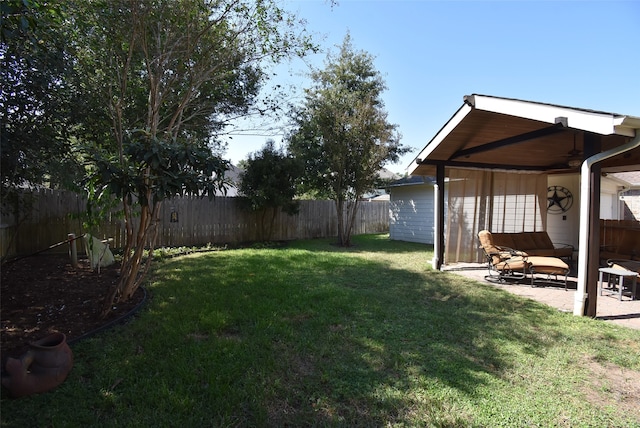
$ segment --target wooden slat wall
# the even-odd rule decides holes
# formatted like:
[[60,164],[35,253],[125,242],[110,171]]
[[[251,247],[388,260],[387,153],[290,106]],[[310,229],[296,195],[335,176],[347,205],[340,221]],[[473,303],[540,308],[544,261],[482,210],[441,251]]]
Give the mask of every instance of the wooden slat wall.
[[[210,243],[216,245],[231,243],[251,242],[260,240],[259,219],[257,215],[241,208],[238,198],[221,197],[211,200],[192,197],[184,197],[165,201],[162,206],[156,247],[198,246]],[[84,212],[86,205],[85,199],[75,193],[44,189],[25,194],[25,198],[32,198],[34,202],[30,217],[19,226],[13,244],[9,245],[11,236],[15,228],[15,221],[11,216],[3,217],[0,232],[1,255],[21,255],[34,253],[67,239],[68,233],[83,234],[84,230],[79,215]],[[301,200],[299,213],[293,216],[277,213],[271,240],[287,240],[329,237],[338,235],[334,201]],[[379,202],[361,202],[353,234],[378,233],[389,232],[389,201]],[[125,240],[124,222],[114,216],[99,227],[95,234],[100,238],[114,238],[112,248],[123,248]],[[68,248],[64,245],[50,251],[66,252]],[[172,221],[172,213],[177,216],[177,221]]]
[[[41,189],[36,191],[25,193],[22,199],[21,218],[18,225],[14,216],[3,216],[2,225],[5,233],[1,236],[0,250],[2,257],[6,254],[29,254],[46,248],[54,244],[67,239],[67,234],[81,230],[82,226],[81,220],[77,217],[77,213],[85,209],[86,203],[76,193],[46,189]],[[8,252],[7,245],[12,239],[12,245]],[[67,247],[63,247],[58,251],[67,251]]]
[[617,247],[620,242],[626,230],[633,229],[640,229],[640,221],[632,220],[600,220],[600,225],[601,229],[600,234],[600,247]]

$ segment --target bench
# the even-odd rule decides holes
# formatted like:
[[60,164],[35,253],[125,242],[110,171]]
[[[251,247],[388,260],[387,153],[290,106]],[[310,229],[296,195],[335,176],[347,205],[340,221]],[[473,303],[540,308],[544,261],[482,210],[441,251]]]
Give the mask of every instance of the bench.
[[546,231],[537,231],[534,232],[498,233],[492,233],[493,243],[498,246],[511,248],[525,253],[530,256],[565,258],[568,260],[572,259],[574,249],[573,245],[563,244],[554,245]]

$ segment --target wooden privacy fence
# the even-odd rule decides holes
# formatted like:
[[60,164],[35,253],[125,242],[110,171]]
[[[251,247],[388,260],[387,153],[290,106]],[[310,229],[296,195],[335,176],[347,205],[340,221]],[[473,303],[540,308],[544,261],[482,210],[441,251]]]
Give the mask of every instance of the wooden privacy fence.
[[600,220],[600,247],[615,247],[619,245],[626,231],[632,229],[636,229],[640,230],[640,221],[632,220]]
[[[217,197],[212,200],[193,197],[183,197],[165,201],[162,206],[158,238],[155,247],[198,246],[209,244],[217,245],[259,241],[263,236],[258,215],[243,209],[239,198],[227,197]],[[80,235],[85,232],[79,217],[86,210],[86,198],[72,192],[45,189],[24,194],[24,204],[31,203],[27,218],[17,226],[15,216],[3,214],[0,230],[2,256],[30,254],[45,249],[54,244],[64,241],[69,233]],[[270,239],[275,240],[289,240],[338,236],[335,205],[333,201],[319,200],[302,200],[298,215],[291,216],[281,212],[276,215]],[[389,202],[385,201],[361,202],[352,234],[384,233],[389,231]],[[125,238],[124,222],[113,215],[93,232],[98,238],[113,238],[112,248],[123,248]],[[67,252],[67,246],[60,246],[50,251]]]

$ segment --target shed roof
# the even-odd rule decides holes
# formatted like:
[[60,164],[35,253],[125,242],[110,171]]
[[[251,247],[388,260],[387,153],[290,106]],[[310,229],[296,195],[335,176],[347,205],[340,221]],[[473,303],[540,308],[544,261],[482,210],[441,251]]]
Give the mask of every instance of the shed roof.
[[431,185],[435,185],[435,178],[430,176],[421,176],[416,175],[412,176],[407,176],[392,182],[389,185],[390,188],[397,187],[419,185],[425,185],[423,184]]

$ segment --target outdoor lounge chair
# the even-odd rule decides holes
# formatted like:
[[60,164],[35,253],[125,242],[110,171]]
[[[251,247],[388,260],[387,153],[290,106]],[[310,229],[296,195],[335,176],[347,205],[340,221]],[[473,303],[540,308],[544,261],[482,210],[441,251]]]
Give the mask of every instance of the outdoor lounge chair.
[[489,274],[484,278],[490,281],[502,281],[506,279],[519,280],[524,279],[529,273],[531,281],[531,287],[535,286],[536,274],[542,274],[546,275],[545,282],[550,282],[552,276],[555,277],[555,281],[559,282],[558,275],[564,276],[563,282],[566,291],[569,266],[558,257],[529,256],[526,252],[507,247],[495,245],[491,232],[484,230],[478,233],[480,243],[488,262],[489,270]]
[[[545,277],[542,281],[549,283],[553,283],[564,284],[565,291],[567,290],[568,286],[567,280],[570,269],[567,263],[559,258],[554,257],[530,256],[526,259],[529,263],[529,272],[531,275],[531,287],[535,286],[536,275],[545,275]],[[561,281],[558,277],[559,276],[564,277]]]
[[507,247],[494,245],[490,231],[484,230],[478,233],[478,237],[480,242],[480,247],[483,251],[487,260],[489,273],[485,278],[490,281],[503,281],[507,279],[517,280],[521,280],[525,278],[529,268],[528,255],[521,251]]

